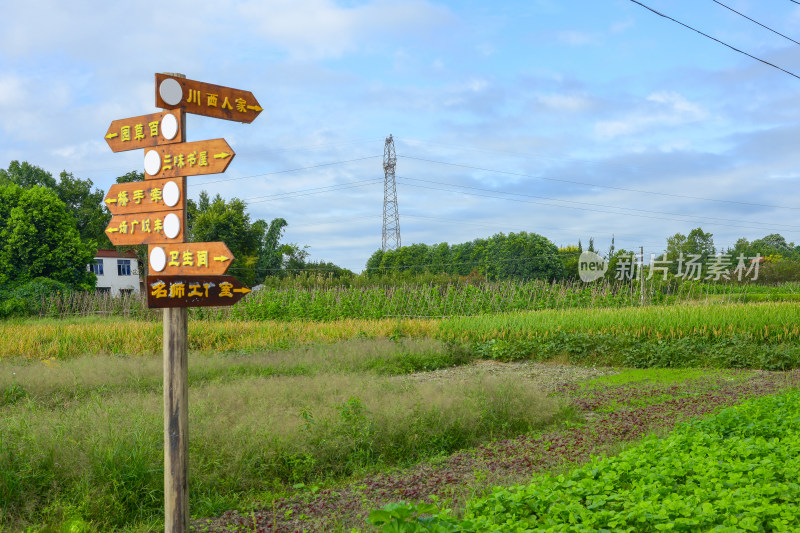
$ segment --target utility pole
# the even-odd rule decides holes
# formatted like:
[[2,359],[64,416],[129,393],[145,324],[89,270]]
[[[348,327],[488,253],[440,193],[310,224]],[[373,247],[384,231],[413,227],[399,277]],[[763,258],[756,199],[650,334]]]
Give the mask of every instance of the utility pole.
[[644,257],[643,246],[640,246],[640,252],[641,256],[640,263],[640,290],[641,292],[640,297],[640,301],[641,305],[644,305],[645,298],[644,294],[645,294],[644,268]]
[[396,154],[392,135],[385,139],[383,166],[385,175],[384,190],[383,215],[382,238],[382,251],[397,249],[401,247],[401,243],[395,175],[396,159]]

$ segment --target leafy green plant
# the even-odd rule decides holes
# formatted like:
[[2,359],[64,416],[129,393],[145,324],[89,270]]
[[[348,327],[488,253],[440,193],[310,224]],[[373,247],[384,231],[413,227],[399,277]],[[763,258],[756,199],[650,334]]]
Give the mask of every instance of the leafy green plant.
[[469,501],[464,517],[459,519],[444,511],[424,520],[412,515],[414,510],[402,504],[395,513],[386,512],[374,514],[387,531],[410,531],[475,533],[489,531],[565,532],[570,531],[796,531],[800,526],[800,510],[795,503],[800,497],[800,485],[795,482],[800,454],[800,391],[793,390],[778,396],[759,398],[720,412],[711,418],[681,425],[664,439],[652,438],[611,458],[595,459],[589,464],[562,475],[538,475],[530,485],[496,489],[490,496]]

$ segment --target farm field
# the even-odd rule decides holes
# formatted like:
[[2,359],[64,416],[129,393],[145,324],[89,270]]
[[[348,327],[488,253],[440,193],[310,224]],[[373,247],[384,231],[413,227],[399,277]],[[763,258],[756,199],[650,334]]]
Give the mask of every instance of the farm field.
[[[393,501],[430,502],[430,495],[458,515],[470,499],[487,495],[495,485],[526,483],[535,472],[565,472],[599,454],[616,454],[651,433],[666,435],[676,424],[755,397],[772,395],[797,386],[799,320],[795,303],[776,303],[549,310],[458,318],[313,321],[190,321],[190,498],[195,531],[332,531],[369,530],[368,513]],[[160,325],[151,321],[73,319],[3,322],[0,331],[4,339],[0,363],[0,527],[5,531],[143,531],[159,531],[163,482]]]

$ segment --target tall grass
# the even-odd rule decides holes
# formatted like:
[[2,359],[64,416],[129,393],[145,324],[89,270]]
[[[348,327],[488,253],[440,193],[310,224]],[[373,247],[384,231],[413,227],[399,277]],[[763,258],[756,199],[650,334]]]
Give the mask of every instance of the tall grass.
[[[423,458],[525,432],[553,420],[562,411],[558,401],[516,381],[485,376],[467,383],[423,382],[390,376],[414,370],[417,360],[437,360],[445,366],[464,361],[446,346],[434,341],[405,342],[355,340],[344,344],[248,355],[191,356],[189,366],[190,392],[189,490],[193,515],[208,516],[269,496],[269,491],[285,492],[297,483],[318,483],[340,479],[360,471],[410,464]],[[37,531],[58,531],[73,518],[92,524],[92,532],[137,527],[157,530],[163,513],[163,427],[161,369],[158,358],[95,356],[61,361],[0,361],[0,388],[8,390],[12,383],[22,392],[0,406],[0,531],[20,531],[31,525]]]
[[[66,320],[55,319],[0,322],[0,358],[9,358],[63,359],[89,354],[151,355],[161,353],[163,328],[161,322],[122,319],[73,318]],[[189,320],[189,349],[193,351],[248,352],[281,348],[307,343],[332,343],[340,340],[356,338],[420,337],[433,336],[436,322],[418,319],[390,319],[376,320],[347,319],[334,322],[286,321],[217,321]]]

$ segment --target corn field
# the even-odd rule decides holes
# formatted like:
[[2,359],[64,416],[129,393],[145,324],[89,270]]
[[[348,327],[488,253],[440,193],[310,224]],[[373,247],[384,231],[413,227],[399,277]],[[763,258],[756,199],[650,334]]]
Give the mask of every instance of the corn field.
[[[694,302],[719,303],[732,303],[773,299],[800,299],[800,288],[797,284],[771,288],[729,284],[677,283],[647,282],[642,295],[639,283],[602,282],[595,284],[576,282],[551,283],[535,280],[497,282],[433,284],[361,287],[327,286],[313,287],[263,287],[253,292],[235,306],[216,308],[190,308],[190,316],[195,319],[224,320],[287,320],[304,319],[324,321],[351,318],[365,319],[410,317],[415,318],[486,315],[516,311],[555,309],[617,307]],[[113,298],[109,294],[73,293],[53,295],[42,300],[39,312],[40,317],[115,316],[157,321],[161,314],[155,309],[148,309],[144,295],[127,295]]]

